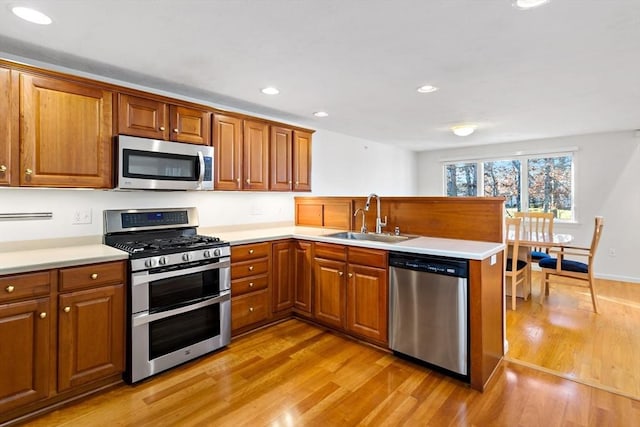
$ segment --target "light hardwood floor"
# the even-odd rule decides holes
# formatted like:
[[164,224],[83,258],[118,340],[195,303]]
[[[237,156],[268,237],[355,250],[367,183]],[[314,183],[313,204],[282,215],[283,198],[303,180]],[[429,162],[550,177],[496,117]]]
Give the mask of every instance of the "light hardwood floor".
[[600,308],[600,314],[593,313],[590,295],[587,289],[551,284],[549,297],[545,297],[543,305],[539,304],[541,273],[533,272],[532,298],[528,302],[518,298],[517,311],[507,310],[507,334],[509,345],[507,359],[544,368],[560,375],[640,399],[640,290],[640,284],[627,283],[596,279]]
[[134,387],[123,385],[103,394],[44,416],[29,424],[35,426],[347,426],[355,425],[504,426],[627,426],[640,424],[640,402],[514,363],[502,361],[487,392],[480,393],[457,381],[397,358],[388,353],[340,336],[297,320],[288,320],[233,341],[227,349],[172,370]]

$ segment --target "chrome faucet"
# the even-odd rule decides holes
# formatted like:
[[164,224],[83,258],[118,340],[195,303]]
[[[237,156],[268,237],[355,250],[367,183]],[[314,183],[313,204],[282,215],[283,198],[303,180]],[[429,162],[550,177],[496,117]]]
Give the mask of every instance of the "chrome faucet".
[[362,225],[360,229],[360,232],[363,233],[367,233],[368,231],[367,227],[366,226],[365,212],[362,208],[358,208],[355,212],[353,217],[357,216],[358,212],[361,212],[362,216]]
[[382,234],[382,227],[387,226],[387,216],[385,216],[384,223],[381,219],[381,204],[379,196],[374,193],[370,193],[365,204],[364,211],[368,211],[370,206],[371,198],[376,198],[377,202],[376,228],[375,234]]

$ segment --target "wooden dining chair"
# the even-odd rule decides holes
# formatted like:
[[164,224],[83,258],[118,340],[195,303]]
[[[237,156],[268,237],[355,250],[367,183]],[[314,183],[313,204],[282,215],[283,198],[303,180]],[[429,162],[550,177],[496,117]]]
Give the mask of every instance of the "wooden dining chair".
[[512,310],[516,311],[516,291],[517,285],[523,283],[523,293],[525,301],[528,299],[528,293],[526,289],[524,289],[524,285],[527,274],[527,269],[529,266],[527,262],[519,259],[520,241],[520,236],[522,224],[522,218],[505,218],[506,235],[509,235],[511,229],[513,229],[513,239],[511,245],[511,257],[505,256],[505,276],[511,278],[511,296]]
[[[523,231],[530,233],[547,233],[550,237],[553,233],[554,214],[550,212],[515,212],[514,217],[523,219]],[[536,262],[543,258],[549,257],[549,248],[535,247],[531,247],[531,259]]]
[[[558,282],[558,284],[564,284],[589,288],[593,306],[595,312],[598,313],[597,293],[595,288],[593,263],[603,227],[603,217],[596,215],[594,231],[590,247],[586,248],[573,246],[565,246],[559,249],[551,249],[550,254],[557,254],[557,258],[549,257],[538,261],[544,275],[541,287],[541,303],[543,302],[544,296],[549,296],[549,288],[550,276],[559,276],[572,278],[579,280],[576,282]],[[587,257],[586,263],[564,258],[567,256]]]

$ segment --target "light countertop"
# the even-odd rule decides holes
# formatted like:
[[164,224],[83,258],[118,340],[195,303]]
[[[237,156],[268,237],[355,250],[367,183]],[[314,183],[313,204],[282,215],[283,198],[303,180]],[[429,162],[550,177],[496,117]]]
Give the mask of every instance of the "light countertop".
[[[222,232],[220,227],[208,229],[202,226],[198,230],[199,234],[216,236],[235,245],[291,238],[394,251],[479,260],[485,259],[503,250],[505,245],[501,243],[473,241],[425,237],[419,237],[396,243],[342,239],[328,236],[341,230],[307,227],[281,226],[266,228],[248,226],[244,229]],[[37,242],[31,242],[27,245],[15,244],[16,250],[5,250],[0,252],[0,275],[20,273],[39,270],[127,259],[127,253],[111,247],[98,243],[101,237],[97,237],[93,242],[79,241],[74,244],[72,239],[60,239],[60,246],[56,246],[54,242],[48,241],[39,248]]]

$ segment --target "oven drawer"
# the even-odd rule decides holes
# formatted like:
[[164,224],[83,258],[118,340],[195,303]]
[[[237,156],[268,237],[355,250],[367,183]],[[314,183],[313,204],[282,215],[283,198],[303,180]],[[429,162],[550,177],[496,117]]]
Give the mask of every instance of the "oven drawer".
[[263,274],[268,273],[269,267],[269,262],[268,258],[261,258],[263,259],[245,261],[241,262],[234,262],[231,267],[231,279],[233,280],[241,278]]
[[15,275],[0,277],[0,302],[15,300],[23,298],[29,298],[49,294],[51,281],[49,271],[42,271],[44,272],[31,273]]
[[119,284],[125,282],[125,261],[118,261],[116,262],[102,263],[70,268],[61,269],[59,272],[59,291],[67,291],[89,288],[111,284]]
[[231,303],[231,326],[232,332],[240,329],[246,326],[263,321],[268,319],[270,311],[269,298],[268,289],[251,293],[237,297],[233,297]]
[[242,261],[252,259],[260,258],[269,256],[271,248],[271,243],[265,242],[266,243],[245,244],[247,245],[233,246],[231,248],[231,261],[234,263],[238,261]]
[[231,285],[231,293],[233,297],[240,295],[250,292],[258,291],[264,289],[268,287],[269,278],[268,274],[264,274],[257,277],[253,277],[245,279],[234,280]]

